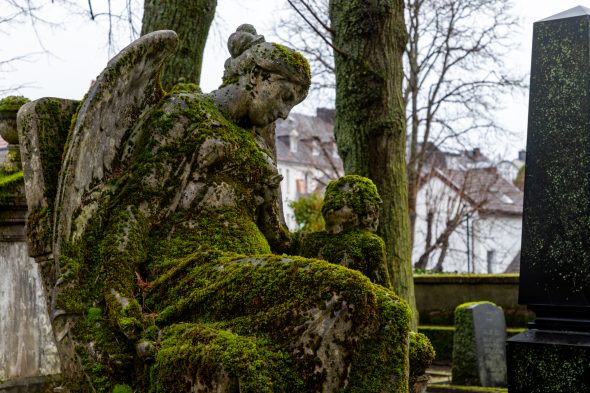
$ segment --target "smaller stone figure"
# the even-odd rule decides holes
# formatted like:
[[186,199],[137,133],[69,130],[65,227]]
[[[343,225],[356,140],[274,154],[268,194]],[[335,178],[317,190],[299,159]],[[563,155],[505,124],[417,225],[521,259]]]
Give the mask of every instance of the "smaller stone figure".
[[305,234],[301,237],[299,255],[322,259],[360,271],[375,283],[390,287],[390,278],[387,270],[385,248],[383,240],[375,233],[378,226],[378,217],[381,200],[376,187],[369,179],[360,176],[351,175],[332,181],[328,186],[326,190],[322,212],[326,225],[326,231]]

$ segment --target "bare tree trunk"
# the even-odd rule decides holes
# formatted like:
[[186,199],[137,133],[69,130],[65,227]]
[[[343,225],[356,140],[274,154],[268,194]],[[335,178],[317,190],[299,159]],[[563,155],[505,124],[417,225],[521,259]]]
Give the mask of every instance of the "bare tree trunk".
[[388,271],[395,290],[414,310],[413,327],[417,326],[417,313],[415,305],[411,255],[410,227],[409,223],[405,155],[405,114],[402,96],[402,59],[407,37],[404,21],[404,6],[402,0],[373,0],[366,2],[346,0],[330,0],[330,15],[335,53],[336,77],[336,117],[335,133],[340,154],[347,174],[358,174],[371,178],[375,183],[383,199],[380,221],[379,233],[385,241],[388,257]]
[[437,263],[433,269],[434,272],[442,272],[443,270],[443,263],[445,259],[449,244],[448,243],[448,238],[446,238],[443,242],[440,249],[440,254]]
[[410,142],[409,161],[407,165],[408,185],[408,205],[410,222],[411,243],[413,247],[415,229],[416,213],[417,194],[419,186],[421,167],[418,163],[418,133],[420,120],[418,116],[418,100],[420,91],[418,77],[419,73],[418,54],[418,47],[420,26],[419,12],[422,1],[417,1],[407,6],[411,7],[409,14],[409,41],[406,54],[408,59],[409,71],[406,72],[407,86],[404,95],[404,101],[406,108],[410,105],[411,111],[410,123],[411,125],[409,132],[410,136]]
[[415,269],[426,269],[427,267],[430,254],[433,251],[436,244],[432,245],[432,239],[434,223],[434,212],[428,211],[426,219],[427,228],[426,229],[426,236],[424,248],[424,252],[414,266]]
[[175,30],[179,37],[179,43],[176,53],[166,64],[161,75],[161,81],[164,88],[168,90],[175,84],[181,82],[199,84],[203,53],[208,34],[215,12],[217,0],[145,0],[141,34],[143,35],[153,31],[165,29]]

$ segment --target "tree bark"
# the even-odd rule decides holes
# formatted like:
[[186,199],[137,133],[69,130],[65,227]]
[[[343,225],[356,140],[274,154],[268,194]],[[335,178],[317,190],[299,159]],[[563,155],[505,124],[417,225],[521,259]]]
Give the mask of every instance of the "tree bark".
[[330,17],[332,26],[336,71],[336,117],[335,132],[339,153],[343,160],[346,173],[366,176],[374,181],[383,200],[380,219],[379,234],[385,241],[388,257],[388,270],[395,292],[406,300],[414,312],[413,329],[417,324],[411,257],[411,245],[405,155],[406,126],[404,105],[402,97],[402,59],[407,37],[404,21],[404,6],[402,0],[330,0]]
[[208,34],[215,12],[217,0],[145,0],[141,34],[143,35],[153,31],[165,29],[173,30],[178,34],[179,42],[175,55],[165,65],[161,75],[162,86],[167,90],[178,82],[199,84],[204,49]]

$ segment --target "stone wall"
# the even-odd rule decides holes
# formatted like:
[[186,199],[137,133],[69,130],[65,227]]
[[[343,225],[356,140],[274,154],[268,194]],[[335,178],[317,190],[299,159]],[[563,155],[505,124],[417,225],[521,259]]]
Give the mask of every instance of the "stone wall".
[[490,301],[501,307],[504,311],[507,325],[511,327],[523,327],[534,318],[534,314],[527,310],[526,307],[518,304],[518,288],[519,276],[515,274],[483,275],[453,274],[427,274],[414,276],[416,302],[420,317],[420,325],[453,325],[454,310],[459,304],[477,301]]

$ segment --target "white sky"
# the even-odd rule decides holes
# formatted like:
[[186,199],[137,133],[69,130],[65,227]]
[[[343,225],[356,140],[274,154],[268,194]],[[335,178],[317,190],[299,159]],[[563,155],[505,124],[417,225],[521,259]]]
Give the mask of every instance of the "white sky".
[[[0,88],[28,84],[18,92],[32,99],[49,96],[79,99],[85,94],[91,82],[102,70],[110,57],[106,43],[106,24],[93,22],[78,15],[73,15],[56,4],[48,4],[43,15],[48,19],[60,25],[53,28],[38,25],[39,40],[28,22],[17,25],[0,25],[0,61],[14,56],[46,50],[50,54],[38,54],[28,61],[16,64],[11,71],[0,69]],[[269,40],[276,40],[272,33],[273,25],[285,7],[285,0],[263,0],[253,1],[219,0],[214,32],[210,34],[205,53],[201,82],[204,91],[210,91],[220,84],[224,61],[229,56],[225,47],[225,39],[241,23],[251,23]],[[506,65],[521,73],[529,72],[532,35],[532,23],[578,5],[590,7],[590,0],[514,0],[515,12],[522,19],[522,33],[514,36],[514,45]],[[514,133],[514,137],[491,141],[481,141],[482,152],[493,156],[508,159],[515,158],[518,150],[525,148],[528,101],[528,93],[511,96],[503,103],[506,109],[499,114],[499,121]],[[131,42],[128,33],[122,32],[117,38],[118,50]],[[312,108],[308,105],[294,110],[309,112]],[[86,6],[87,0],[77,0],[81,8]],[[105,0],[94,0],[93,5],[103,4]],[[121,3],[120,0],[112,0],[113,4]]]

